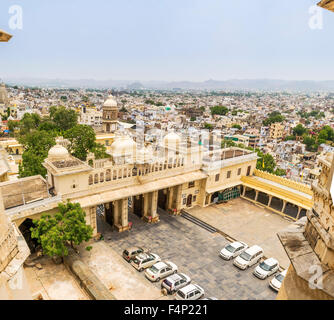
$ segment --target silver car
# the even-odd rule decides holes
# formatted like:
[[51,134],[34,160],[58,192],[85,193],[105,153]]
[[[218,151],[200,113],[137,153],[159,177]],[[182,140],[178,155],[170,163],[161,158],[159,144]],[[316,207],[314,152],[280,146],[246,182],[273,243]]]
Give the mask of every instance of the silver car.
[[162,280],[161,287],[162,289],[166,289],[168,294],[174,294],[175,292],[189,284],[190,284],[191,280],[187,275],[180,273],[178,273],[170,276],[163,281]]
[[203,288],[196,284],[190,284],[186,286],[177,291],[175,298],[177,300],[197,300],[204,296],[205,293]]

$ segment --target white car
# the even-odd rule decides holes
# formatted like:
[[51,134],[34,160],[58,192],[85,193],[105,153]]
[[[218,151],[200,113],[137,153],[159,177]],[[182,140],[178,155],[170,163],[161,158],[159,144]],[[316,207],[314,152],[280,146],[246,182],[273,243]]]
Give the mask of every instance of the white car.
[[239,268],[240,269],[244,270],[260,261],[263,256],[263,250],[260,246],[254,245],[243,252],[237,257],[234,260],[233,264]]
[[172,274],[177,273],[178,267],[173,263],[169,261],[165,261],[167,262],[159,262],[155,264],[151,267],[147,269],[146,268],[145,275],[150,281],[160,281],[160,279],[164,278]]
[[271,288],[278,292],[280,289],[285,276],[286,276],[287,272],[287,269],[282,272],[281,272],[275,276],[273,278],[270,282],[269,285]]
[[140,271],[140,272],[149,267],[162,260],[161,259],[158,255],[157,255],[153,253],[142,253],[138,255],[132,260],[131,261],[131,265],[135,268]]
[[162,281],[161,286],[162,289],[166,289],[168,293],[173,294],[178,290],[184,287],[189,284],[190,284],[191,280],[188,276],[182,273],[178,273],[168,277],[164,280]]
[[273,258],[269,258],[262,262],[257,266],[253,272],[253,274],[257,277],[261,279],[264,279],[268,277],[278,271],[279,267],[279,264],[277,260]]
[[242,242],[233,242],[231,243],[226,245],[220,252],[220,257],[221,257],[226,260],[230,260],[234,258],[239,255],[248,248],[248,245],[246,243]]
[[197,300],[204,296],[204,289],[202,288],[196,284],[190,284],[177,291],[175,298],[177,300]]

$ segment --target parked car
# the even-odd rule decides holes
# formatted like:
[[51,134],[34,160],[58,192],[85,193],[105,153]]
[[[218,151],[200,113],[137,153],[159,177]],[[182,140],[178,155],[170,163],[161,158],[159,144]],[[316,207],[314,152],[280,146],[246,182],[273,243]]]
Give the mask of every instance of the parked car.
[[264,279],[277,272],[279,268],[279,264],[277,260],[273,258],[268,258],[257,266],[253,272],[253,274],[257,277],[261,279]]
[[138,255],[132,260],[130,261],[131,265],[141,272],[142,271],[145,269],[150,267],[161,260],[161,258],[157,255],[153,253],[142,253]]
[[165,261],[167,262],[159,262],[155,264],[151,267],[147,269],[146,268],[145,275],[150,281],[155,281],[157,282],[166,277],[172,274],[173,274],[177,273],[178,267],[173,263],[169,261]]
[[270,281],[269,286],[273,289],[278,292],[279,291],[285,276],[286,276],[287,270],[285,270],[281,272],[274,276],[272,280]]
[[190,284],[186,286],[177,291],[175,298],[177,300],[197,300],[204,296],[204,289],[199,286],[200,285],[194,284]]
[[234,258],[239,255],[248,248],[248,245],[246,243],[242,242],[233,242],[231,243],[226,245],[220,252],[220,257],[221,257],[226,260],[230,260],[233,258]]
[[128,262],[129,262],[135,258],[138,255],[142,253],[145,253],[147,250],[143,248],[139,247],[131,247],[124,250],[122,255],[124,259]]
[[259,262],[263,256],[263,250],[260,246],[254,245],[243,252],[237,257],[235,259],[233,263],[234,265],[243,270],[244,270],[253,265]]
[[181,273],[177,273],[168,277],[164,280],[162,281],[161,286],[162,289],[165,288],[169,294],[173,294],[178,290],[184,287],[189,284],[190,284],[191,280],[187,275]]

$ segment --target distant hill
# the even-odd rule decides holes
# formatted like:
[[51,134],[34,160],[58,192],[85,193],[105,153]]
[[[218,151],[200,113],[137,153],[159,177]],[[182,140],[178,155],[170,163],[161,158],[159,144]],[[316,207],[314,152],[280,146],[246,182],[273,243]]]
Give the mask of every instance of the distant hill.
[[4,79],[5,82],[11,85],[17,85],[62,88],[93,88],[100,89],[109,88],[134,90],[141,89],[172,90],[176,88],[186,90],[238,90],[261,91],[304,91],[308,92],[315,91],[319,91],[334,92],[334,80],[324,81],[314,81],[310,80],[294,81],[285,80],[263,79],[245,80],[235,79],[222,81],[216,80],[209,80],[202,82],[180,81],[169,82],[165,81],[148,81],[106,80],[84,79],[73,80],[51,79]]

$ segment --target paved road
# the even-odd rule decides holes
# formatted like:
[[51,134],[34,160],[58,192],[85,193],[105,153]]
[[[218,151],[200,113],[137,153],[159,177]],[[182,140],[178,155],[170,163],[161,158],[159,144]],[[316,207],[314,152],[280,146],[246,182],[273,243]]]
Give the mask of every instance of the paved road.
[[[158,254],[163,260],[169,260],[175,263],[179,268],[179,272],[183,272],[191,277],[194,283],[199,284],[205,291],[207,297],[213,296],[219,299],[238,299],[265,300],[275,299],[276,293],[268,286],[269,280],[259,280],[252,275],[253,267],[245,271],[241,271],[234,266],[231,261],[225,261],[218,256],[220,249],[228,242],[224,237],[219,234],[213,234],[207,231],[187,220],[179,216],[171,216],[166,213],[160,213],[160,222],[156,224],[146,224],[135,215],[129,214],[129,220],[133,222],[133,227],[131,231],[121,233],[108,231],[109,229],[99,223],[99,230],[104,234],[106,242],[121,255],[124,248],[132,246],[142,246],[148,248],[154,253]],[[151,283],[147,279],[148,285],[160,287],[158,283]]]

